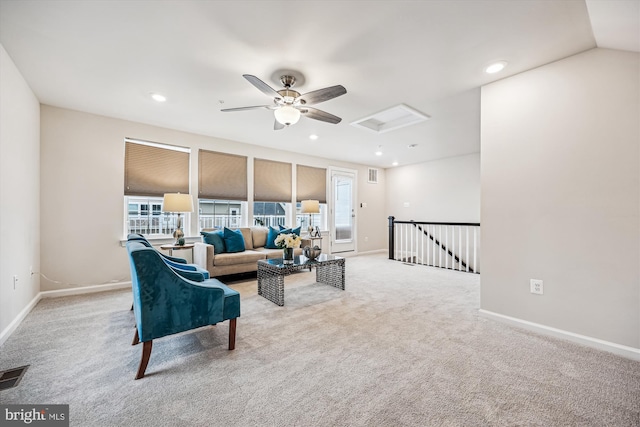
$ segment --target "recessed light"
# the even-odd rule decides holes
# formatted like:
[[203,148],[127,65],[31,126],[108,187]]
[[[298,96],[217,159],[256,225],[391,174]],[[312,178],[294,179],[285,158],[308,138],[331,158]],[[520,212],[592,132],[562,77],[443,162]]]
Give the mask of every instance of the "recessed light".
[[312,134],[308,137],[312,140],[316,140],[320,137],[319,136],[315,134]]
[[153,99],[158,102],[164,102],[166,101],[166,97],[160,94],[156,93],[152,93],[151,95],[152,99]]
[[398,166],[399,163],[398,162],[394,162],[393,161],[392,166]]
[[375,155],[380,156],[383,154],[382,151],[377,151],[376,150]]
[[506,67],[507,63],[506,61],[499,61],[494,63],[493,63],[488,66],[485,68],[485,72],[489,74],[493,74],[503,70]]

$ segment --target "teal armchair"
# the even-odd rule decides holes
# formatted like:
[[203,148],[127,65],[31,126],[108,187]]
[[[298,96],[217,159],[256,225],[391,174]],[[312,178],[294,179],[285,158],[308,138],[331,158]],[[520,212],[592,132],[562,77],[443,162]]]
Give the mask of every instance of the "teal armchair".
[[240,296],[238,292],[229,288],[217,279],[209,279],[197,282],[184,277],[167,264],[159,252],[138,241],[127,241],[132,281],[134,311],[136,320],[136,331],[132,345],[143,342],[142,355],[136,378],[140,379],[144,376],[151,354],[153,340],[166,336],[229,320],[229,350],[235,349],[236,322],[240,314]]

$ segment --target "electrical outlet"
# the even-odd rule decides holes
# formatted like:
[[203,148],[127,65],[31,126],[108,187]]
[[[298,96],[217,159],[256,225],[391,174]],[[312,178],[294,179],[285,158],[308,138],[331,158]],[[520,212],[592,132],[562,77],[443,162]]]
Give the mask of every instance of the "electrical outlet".
[[18,276],[16,275],[14,275],[13,278],[13,288],[15,291],[17,284],[18,280]]
[[543,293],[543,280],[537,279],[530,279],[530,292],[534,294],[538,294],[542,295]]
[[366,235],[364,238],[365,243],[366,242],[368,242],[368,238]]

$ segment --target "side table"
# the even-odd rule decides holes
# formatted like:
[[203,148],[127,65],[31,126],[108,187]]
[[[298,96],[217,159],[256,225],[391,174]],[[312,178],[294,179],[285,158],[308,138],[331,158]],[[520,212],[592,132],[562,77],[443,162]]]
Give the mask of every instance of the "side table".
[[302,237],[303,239],[311,241],[311,247],[312,249],[315,245],[316,247],[316,242],[319,242],[318,246],[321,248],[322,248],[322,242],[323,238],[321,237],[313,237],[308,235]]
[[173,252],[174,250],[178,250],[191,249],[191,262],[193,262],[193,252],[194,244],[192,243],[188,243],[183,245],[167,244],[162,245],[159,247],[163,250],[168,250],[170,256],[173,256]]

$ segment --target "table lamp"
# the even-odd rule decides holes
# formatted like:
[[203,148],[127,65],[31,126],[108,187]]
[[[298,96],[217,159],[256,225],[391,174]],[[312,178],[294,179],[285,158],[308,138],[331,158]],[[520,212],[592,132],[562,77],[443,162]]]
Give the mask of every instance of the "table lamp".
[[318,200],[302,200],[301,203],[301,214],[309,214],[308,234],[311,235],[313,230],[312,219],[312,215],[320,213],[320,208]]
[[184,233],[182,230],[182,222],[181,213],[193,212],[193,201],[190,194],[172,193],[165,193],[163,201],[163,211],[178,214],[176,231],[175,229],[173,236],[176,240],[175,245],[184,246]]

